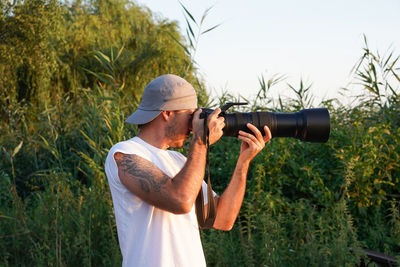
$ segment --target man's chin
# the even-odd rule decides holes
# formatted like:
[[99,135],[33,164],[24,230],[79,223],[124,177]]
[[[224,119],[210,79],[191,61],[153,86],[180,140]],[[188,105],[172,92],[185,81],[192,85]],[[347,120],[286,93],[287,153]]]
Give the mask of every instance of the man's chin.
[[173,148],[178,149],[183,148],[183,145],[179,145],[181,144],[177,145],[170,146],[170,148]]
[[178,143],[178,142],[170,146],[170,147],[175,148],[179,148],[177,149],[185,147],[184,146],[184,144],[187,139],[186,139],[182,141]]
[[172,148],[183,148],[185,144],[185,142],[189,140],[189,136],[191,135],[188,134],[183,137],[177,140],[175,140],[177,141],[169,146]]

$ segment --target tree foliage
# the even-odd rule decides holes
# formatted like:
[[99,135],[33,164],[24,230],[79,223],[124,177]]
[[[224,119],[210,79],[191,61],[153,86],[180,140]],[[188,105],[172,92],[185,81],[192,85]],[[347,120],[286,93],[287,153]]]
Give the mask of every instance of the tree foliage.
[[[193,80],[192,64],[188,56],[176,40],[182,40],[175,23],[153,17],[151,11],[126,0],[98,1],[75,1],[70,4],[54,1],[36,0],[32,1],[17,1],[12,4],[2,1],[2,12],[0,24],[0,63],[0,85],[2,106],[8,109],[14,105],[23,103],[35,105],[41,109],[62,97],[80,97],[82,88],[92,88],[98,79],[86,71],[104,72],[118,79],[112,83],[125,87],[124,93],[127,97],[126,101],[136,101],[140,97],[142,88],[154,77],[166,73],[175,73],[185,77],[189,80]],[[1,119],[7,119],[7,112],[3,109]],[[111,55],[122,50],[117,60]]]

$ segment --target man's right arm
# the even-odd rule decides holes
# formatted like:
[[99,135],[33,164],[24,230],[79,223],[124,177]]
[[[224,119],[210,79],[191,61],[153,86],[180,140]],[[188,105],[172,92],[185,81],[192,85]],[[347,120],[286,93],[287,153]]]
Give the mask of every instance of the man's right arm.
[[[206,161],[206,146],[203,142],[203,121],[199,117],[201,110],[199,110],[194,114],[193,123],[193,134],[188,153],[186,162],[184,166],[176,176],[172,179],[166,175],[153,163],[139,156],[130,154],[126,154],[118,152],[114,154],[118,169],[118,173],[121,183],[134,194],[146,202],[158,208],[177,214],[189,213],[193,206],[201,187],[204,176]],[[216,142],[222,135],[222,130],[225,125],[223,118],[218,118],[221,109],[216,109],[208,118],[210,144]]]
[[132,154],[126,154],[119,152],[113,154],[118,167],[118,173],[121,183],[134,194],[146,202],[158,208],[177,214],[188,213],[192,208],[202,183],[205,169],[206,152],[206,148],[204,144],[198,140],[192,140],[187,161],[181,170],[173,179],[165,174],[153,163],[139,156]]

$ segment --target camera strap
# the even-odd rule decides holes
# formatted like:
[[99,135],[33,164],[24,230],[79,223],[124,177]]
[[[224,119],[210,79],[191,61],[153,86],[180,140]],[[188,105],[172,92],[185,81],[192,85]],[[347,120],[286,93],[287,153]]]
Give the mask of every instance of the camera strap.
[[207,214],[205,214],[204,209],[204,200],[202,187],[201,186],[200,191],[196,199],[196,214],[199,227],[204,229],[208,229],[212,228],[216,217],[216,205],[212,188],[210,178],[209,150],[209,130],[207,124],[207,116],[204,120],[204,140],[203,140],[206,145],[206,165],[208,178],[207,185],[207,195],[208,201],[207,210]]

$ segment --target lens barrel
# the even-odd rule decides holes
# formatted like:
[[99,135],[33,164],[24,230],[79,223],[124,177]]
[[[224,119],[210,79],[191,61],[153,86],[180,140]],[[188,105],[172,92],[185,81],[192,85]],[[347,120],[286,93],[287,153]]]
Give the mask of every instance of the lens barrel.
[[228,136],[237,137],[240,130],[250,133],[254,133],[245,125],[248,123],[255,125],[259,129],[262,134],[264,134],[263,126],[267,125],[271,132],[273,138],[278,137],[289,137],[296,138],[303,141],[324,143],[328,141],[330,133],[330,116],[328,110],[325,108],[316,108],[312,109],[306,109],[293,113],[258,112],[238,113],[227,113],[222,115],[225,119],[225,126],[223,130],[223,135]]

